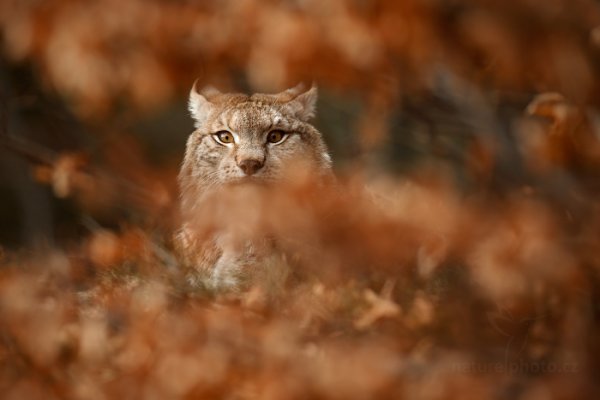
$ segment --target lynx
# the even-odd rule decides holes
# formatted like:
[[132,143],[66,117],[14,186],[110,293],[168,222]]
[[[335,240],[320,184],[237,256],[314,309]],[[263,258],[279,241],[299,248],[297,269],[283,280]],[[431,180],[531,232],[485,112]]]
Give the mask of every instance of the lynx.
[[[247,275],[269,263],[269,247],[257,245],[262,238],[243,237],[240,241],[238,233],[244,228],[233,225],[212,233],[207,237],[196,230],[192,221],[210,205],[219,200],[219,194],[224,188],[245,187],[276,186],[295,176],[294,171],[300,169],[313,175],[317,182],[324,182],[332,178],[330,155],[320,133],[309,121],[314,116],[318,90],[314,86],[305,91],[301,85],[277,94],[254,94],[250,95],[222,93],[211,87],[198,92],[194,83],[189,98],[189,110],[195,122],[195,130],[188,139],[184,159],[179,176],[183,225],[178,235],[177,242],[185,263],[204,275],[208,286],[217,289],[239,287]],[[251,197],[251,192],[236,192],[241,196]]]

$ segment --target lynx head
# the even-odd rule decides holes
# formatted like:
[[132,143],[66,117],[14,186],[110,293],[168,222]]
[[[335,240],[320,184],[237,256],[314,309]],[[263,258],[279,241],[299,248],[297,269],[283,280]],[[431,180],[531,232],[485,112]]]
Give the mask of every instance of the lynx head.
[[195,202],[199,196],[212,188],[241,183],[260,184],[274,183],[289,177],[294,168],[308,169],[318,176],[330,175],[331,161],[321,135],[308,121],[314,116],[317,93],[316,86],[304,91],[300,85],[277,94],[224,94],[210,87],[198,92],[194,86],[190,92],[189,107],[196,129],[188,139],[185,157],[179,179],[184,203]]

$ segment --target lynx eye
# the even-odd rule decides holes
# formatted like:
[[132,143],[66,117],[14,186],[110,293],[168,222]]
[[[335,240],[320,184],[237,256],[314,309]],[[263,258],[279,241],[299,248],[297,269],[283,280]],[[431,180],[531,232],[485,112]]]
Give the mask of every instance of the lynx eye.
[[213,137],[218,143],[223,144],[229,144],[234,143],[234,138],[232,134],[230,132],[226,131],[220,131],[213,135]]
[[267,138],[267,142],[273,144],[281,143],[287,136],[288,135],[284,132],[279,130],[275,130],[268,133]]

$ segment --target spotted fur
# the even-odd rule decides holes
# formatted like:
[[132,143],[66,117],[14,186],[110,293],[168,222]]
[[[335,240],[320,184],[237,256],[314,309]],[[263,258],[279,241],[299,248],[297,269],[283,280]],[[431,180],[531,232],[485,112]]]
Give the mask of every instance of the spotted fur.
[[[198,93],[194,86],[190,94],[189,107],[196,129],[188,139],[184,159],[179,177],[182,215],[186,222],[178,236],[178,243],[186,261],[199,270],[207,272],[212,286],[235,287],[239,280],[237,276],[243,265],[258,262],[255,246],[248,244],[233,250],[223,237],[198,238],[188,222],[200,211],[205,199],[217,190],[228,185],[240,183],[275,184],[293,175],[291,169],[301,166],[310,170],[318,177],[329,177],[331,173],[331,160],[321,134],[308,121],[314,116],[317,93],[316,86],[304,92],[301,87],[292,88],[278,94],[223,94],[212,88],[207,88]],[[226,145],[219,143],[214,136],[219,131],[228,131],[235,137],[235,143]],[[274,130],[283,131],[287,136],[280,144],[267,143],[267,135]],[[240,166],[246,160],[252,160],[262,166],[249,177]]]

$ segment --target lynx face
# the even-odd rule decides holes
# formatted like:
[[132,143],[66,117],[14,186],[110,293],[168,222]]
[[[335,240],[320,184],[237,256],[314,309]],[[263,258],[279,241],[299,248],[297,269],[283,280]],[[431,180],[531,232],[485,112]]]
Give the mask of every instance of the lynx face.
[[238,94],[223,94],[211,88],[198,92],[193,88],[190,94],[189,108],[195,121],[196,130],[188,140],[185,158],[179,178],[182,190],[183,208],[193,205],[207,190],[231,184],[272,184],[290,177],[294,168],[308,169],[318,175],[329,174],[331,162],[321,135],[308,121],[314,114],[317,93],[315,86],[304,93],[297,87],[275,95],[261,94],[248,95]]

